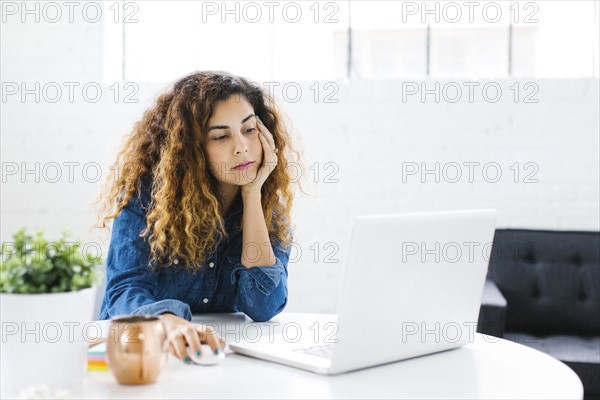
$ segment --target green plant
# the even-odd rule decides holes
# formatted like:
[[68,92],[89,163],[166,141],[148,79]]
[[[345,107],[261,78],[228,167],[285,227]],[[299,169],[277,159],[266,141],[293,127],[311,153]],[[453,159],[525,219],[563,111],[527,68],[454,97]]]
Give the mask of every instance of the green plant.
[[1,258],[0,267],[0,292],[22,294],[64,292],[75,291],[91,287],[95,283],[99,282],[101,274],[97,267],[101,262],[101,257],[90,256],[88,251],[82,255],[81,244],[76,241],[67,241],[70,235],[67,229],[62,230],[62,236],[57,242],[49,242],[45,239],[43,229],[37,232],[35,238],[25,233],[25,228],[21,228],[13,236],[14,242],[3,242],[0,251]]

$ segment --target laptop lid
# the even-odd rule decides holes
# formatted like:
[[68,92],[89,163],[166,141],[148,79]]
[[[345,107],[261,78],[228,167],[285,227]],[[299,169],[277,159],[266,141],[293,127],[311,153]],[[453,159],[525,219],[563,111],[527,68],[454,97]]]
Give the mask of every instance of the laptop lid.
[[411,213],[359,215],[352,221],[346,263],[345,278],[340,291],[337,314],[338,329],[331,359],[330,373],[337,373],[381,364],[458,347],[473,341],[495,228],[497,212],[492,209]]

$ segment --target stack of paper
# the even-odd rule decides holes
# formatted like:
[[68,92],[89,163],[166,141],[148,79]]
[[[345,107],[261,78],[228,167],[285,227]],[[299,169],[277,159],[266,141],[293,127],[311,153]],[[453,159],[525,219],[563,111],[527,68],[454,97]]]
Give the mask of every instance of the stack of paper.
[[106,342],[96,345],[89,349],[87,355],[87,359],[88,371],[108,371],[109,369],[108,365],[106,361]]

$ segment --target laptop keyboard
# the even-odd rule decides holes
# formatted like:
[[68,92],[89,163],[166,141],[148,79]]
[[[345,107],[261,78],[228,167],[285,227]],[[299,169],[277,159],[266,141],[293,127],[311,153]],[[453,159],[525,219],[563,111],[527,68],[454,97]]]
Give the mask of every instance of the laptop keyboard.
[[324,344],[311,346],[294,350],[302,353],[316,356],[329,359],[331,358],[332,348],[332,344],[331,343],[327,344]]

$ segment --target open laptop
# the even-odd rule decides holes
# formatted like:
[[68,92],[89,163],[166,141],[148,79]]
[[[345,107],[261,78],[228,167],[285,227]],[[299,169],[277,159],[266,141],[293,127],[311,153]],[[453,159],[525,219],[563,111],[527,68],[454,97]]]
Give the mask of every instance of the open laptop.
[[257,340],[249,341],[229,342],[229,348],[234,352],[323,374],[336,374],[457,348],[474,340],[482,294],[492,246],[497,212],[492,209],[365,215],[356,215],[350,225],[350,237],[345,266],[345,278],[340,291],[337,309],[335,336],[325,343],[313,341],[313,335],[304,335],[306,340],[292,342],[281,335],[264,335]]

